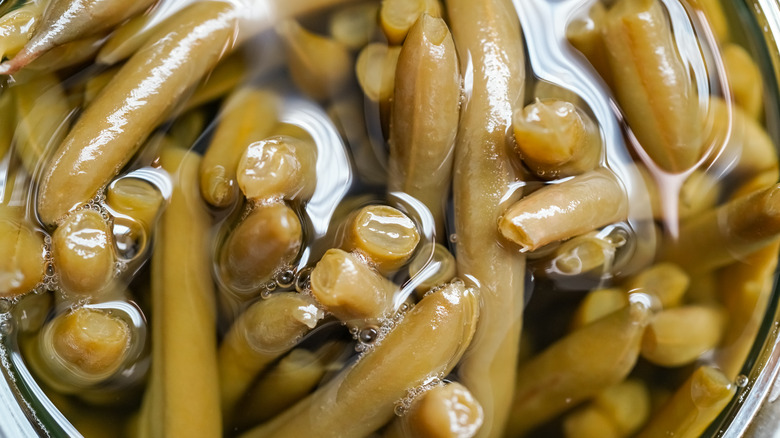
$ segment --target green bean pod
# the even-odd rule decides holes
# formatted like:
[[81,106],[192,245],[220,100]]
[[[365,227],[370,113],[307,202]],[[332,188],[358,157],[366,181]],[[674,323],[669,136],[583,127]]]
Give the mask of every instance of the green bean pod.
[[43,223],[54,224],[61,220],[68,211],[88,201],[117,174],[130,159],[153,129],[168,116],[182,96],[206,74],[232,45],[237,22],[237,11],[233,5],[217,1],[205,1],[193,4],[182,11],[155,34],[124,66],[84,112],[61,144],[43,174],[38,194],[38,213]]

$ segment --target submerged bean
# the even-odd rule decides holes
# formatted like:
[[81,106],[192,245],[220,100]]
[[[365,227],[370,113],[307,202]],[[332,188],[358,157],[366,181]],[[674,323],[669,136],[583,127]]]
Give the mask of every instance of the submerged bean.
[[112,233],[107,222],[100,213],[90,209],[83,209],[72,213],[65,218],[61,226],[56,229],[52,237],[52,250],[56,267],[62,288],[69,293],[85,296],[97,296],[102,292],[106,290],[114,276],[115,258]]

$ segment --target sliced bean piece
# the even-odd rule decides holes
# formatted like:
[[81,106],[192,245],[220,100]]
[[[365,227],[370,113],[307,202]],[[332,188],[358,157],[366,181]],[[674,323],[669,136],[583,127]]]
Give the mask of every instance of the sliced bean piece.
[[236,406],[255,378],[276,359],[294,347],[302,337],[312,329],[324,315],[310,296],[287,292],[272,295],[253,304],[235,321],[219,347],[219,383],[223,416],[228,424]]
[[236,178],[239,187],[247,199],[258,200],[277,198],[288,200],[293,200],[297,199],[306,200],[310,198],[316,186],[316,173],[317,147],[312,138],[307,134],[299,135],[274,135],[248,145],[238,163]]
[[298,254],[302,244],[302,228],[300,220],[293,210],[284,203],[275,203],[259,205],[231,231],[221,251],[220,259],[220,271],[224,280],[233,289],[240,292],[252,291],[264,284],[279,270],[291,263]]
[[646,330],[642,342],[641,353],[642,357],[657,365],[668,367],[682,366],[693,362],[702,354],[718,345],[725,329],[726,319],[723,309],[713,307],[688,305],[672,309],[664,310],[655,315]]
[[120,69],[120,66],[114,66],[114,67],[107,69],[96,75],[90,77],[85,84],[84,93],[84,105],[88,106],[114,77]]
[[483,407],[485,420],[478,437],[500,436],[511,405],[521,329],[525,275],[525,258],[502,243],[496,224],[505,207],[508,188],[520,175],[512,161],[507,135],[514,109],[522,105],[525,79],[523,38],[512,2],[505,0],[474,1],[470,0],[448,0],[446,4],[452,32],[460,61],[461,72],[474,71],[470,97],[464,101],[457,135],[453,176],[453,190],[458,276],[476,287],[480,296],[481,316],[474,346],[459,367],[460,380],[472,393]]
[[199,109],[193,109],[188,111],[174,121],[170,129],[169,134],[173,140],[183,147],[188,148],[193,147],[195,143],[201,135],[209,122],[204,111]]
[[577,330],[618,310],[628,306],[629,302],[629,297],[627,293],[620,289],[611,288],[613,289],[597,289],[590,292],[584,297],[577,309],[572,320],[572,329]]
[[435,387],[416,397],[407,411],[399,418],[392,421],[383,437],[388,438],[414,437],[419,438],[469,438],[474,436],[482,425],[483,419],[483,412],[481,406],[469,391],[461,384],[457,382],[449,382]]
[[650,319],[650,310],[640,303],[633,303],[628,306],[575,331],[555,343],[547,349],[521,366],[519,370],[514,402],[507,431],[513,435],[519,435],[530,430],[580,402],[594,397],[607,388],[622,381],[632,369],[637,359],[644,330]]
[[106,312],[85,308],[79,308],[59,315],[46,325],[39,335],[38,348],[42,364],[47,368],[46,372],[55,381],[59,381],[55,387],[67,387],[76,388],[95,385],[106,380],[117,373],[126,360],[132,342],[138,342],[127,322]]
[[688,274],[677,265],[672,263],[659,263],[645,269],[626,280],[623,284],[623,288],[633,293],[646,293],[658,299],[662,307],[666,309],[679,306],[682,302],[686,291],[690,283],[690,278]]
[[85,203],[113,178],[130,159],[153,129],[168,116],[183,95],[203,77],[216,64],[233,42],[238,13],[233,5],[217,1],[196,2],[182,11],[162,28],[127,62],[103,91],[82,114],[58,149],[43,173],[38,194],[38,213],[43,223],[52,224],[59,222],[67,212]]
[[420,241],[420,235],[414,222],[404,213],[393,207],[382,205],[370,205],[362,208],[353,215],[349,223],[344,242],[342,246],[348,250],[356,250],[368,258],[371,263],[375,265],[380,272],[387,273],[395,271],[408,262]]
[[717,178],[710,174],[698,169],[692,172],[685,181],[680,189],[678,213],[681,220],[693,217],[716,206],[720,198],[722,188],[720,183]]
[[460,76],[457,55],[452,37],[444,21],[424,13],[410,30],[399,55],[396,68],[389,141],[390,149],[390,168],[388,186],[389,191],[403,191],[422,201],[431,212],[435,221],[437,236],[440,241],[445,237],[445,209],[451,183],[452,168],[460,105]]
[[394,94],[395,73],[397,69],[397,64],[401,49],[401,46],[391,46],[381,43],[370,43],[362,49],[357,59],[355,69],[357,78],[364,93],[371,101],[380,103],[386,105]]
[[244,434],[243,438],[270,436],[282,438],[307,436],[353,438],[365,437],[393,418],[395,406],[412,389],[449,373],[462,356],[473,336],[479,309],[477,297],[461,283],[453,283],[438,291],[428,295],[406,314],[401,322],[353,365],[308,397],[272,420]]
[[[455,258],[446,247],[440,244],[434,244],[433,255],[429,264],[435,268],[424,281],[419,284],[416,289],[417,293],[423,294],[433,288],[441,284],[451,281],[457,274],[456,262]],[[411,260],[409,267],[409,272],[412,276],[416,275],[422,270],[423,266],[427,259],[419,256]],[[430,243],[424,246],[419,254],[430,254]]]
[[510,207],[499,221],[499,228],[503,236],[519,245],[523,250],[533,251],[549,243],[570,238],[609,224],[626,219],[628,211],[628,200],[624,189],[614,174],[606,169],[600,169],[576,176],[559,184],[549,185],[520,200]]
[[692,374],[675,392],[662,408],[654,414],[649,422],[637,436],[641,438],[647,438],[663,436],[671,436],[683,438],[690,438],[699,437],[709,425],[722,411],[737,391],[735,385],[718,370],[709,366],[700,366]]
[[377,31],[377,25],[378,5],[372,2],[358,4],[344,7],[333,13],[329,22],[329,30],[330,34],[333,38],[352,50],[357,50],[365,46],[371,42]]
[[597,126],[589,116],[580,110],[572,103],[555,99],[538,100],[516,112],[513,117],[513,127],[518,151],[524,162],[541,179],[556,179],[580,174],[594,169],[599,163],[601,156],[601,140]]
[[564,432],[567,438],[582,437],[606,437],[625,438],[631,436],[646,422],[650,412],[650,394],[644,383],[640,381],[629,379],[606,389],[593,399],[593,401],[567,415],[563,421]]
[[235,52],[222,59],[206,78],[200,82],[191,95],[184,104],[183,110],[187,111],[223,97],[235,90],[246,78],[248,74],[247,69],[247,61],[243,52]]
[[727,378],[733,381],[740,374],[753,345],[753,341],[761,326],[774,284],[773,274],[777,268],[780,243],[774,243],[718,271],[716,279],[718,296],[729,311],[729,320],[721,344],[716,352],[715,362]]
[[317,100],[323,100],[338,95],[346,85],[351,75],[352,61],[348,48],[338,41],[325,36],[315,34],[304,29],[297,21],[291,20],[284,23],[279,31],[284,43],[290,75],[298,88],[311,97]]
[[15,322],[21,333],[26,334],[33,334],[37,332],[42,328],[48,317],[54,300],[51,293],[30,293],[21,297],[13,307],[12,312]]
[[678,240],[669,237],[663,245],[659,259],[676,263],[691,274],[704,273],[729,264],[776,241],[780,234],[780,185],[776,185],[730,201],[717,208],[713,209],[682,224]]
[[661,2],[657,0],[620,0],[608,11],[603,30],[617,98],[629,124],[642,148],[659,167],[667,171],[678,172],[691,168],[700,157],[700,141],[697,126],[699,122],[697,91],[693,82],[674,42],[671,27]]
[[778,169],[773,169],[762,172],[745,182],[739,185],[731,194],[730,199],[736,199],[764,189],[766,189],[772,186],[778,182]]
[[607,415],[607,414],[590,404],[578,409],[566,415],[562,424],[565,438],[623,438],[616,426]]
[[637,379],[628,379],[604,390],[593,399],[593,405],[606,414],[624,437],[631,436],[648,420],[651,408],[650,403],[650,393],[645,383]]
[[72,213],[65,218],[61,226],[56,229],[52,236],[52,251],[61,286],[67,292],[75,295],[96,297],[107,290],[114,276],[116,259],[112,234],[107,222],[99,212],[89,209],[83,209]]
[[30,71],[34,74],[38,74],[42,72],[53,72],[84,63],[92,60],[100,48],[105,36],[103,33],[98,35],[90,36],[63,44],[48,51],[27,65],[25,69]]
[[165,200],[161,192],[154,185],[147,181],[141,179],[128,177],[119,179],[110,185],[107,191],[106,199],[106,203],[110,208],[116,212],[130,217],[140,222],[145,228],[148,234],[152,228],[164,206]]
[[240,430],[244,430],[270,419],[279,414],[305,397],[315,389],[327,372],[334,356],[344,349],[344,344],[337,342],[331,342],[321,347],[316,351],[312,351],[301,348],[296,348],[280,360],[274,367],[261,377],[257,383],[250,389],[240,403],[241,407],[235,412],[235,423]]
[[342,321],[362,326],[364,320],[375,320],[388,316],[393,309],[393,298],[398,288],[395,284],[378,273],[354,255],[339,249],[329,249],[315,267],[311,275],[311,287],[313,296],[323,305],[325,309]]
[[441,6],[437,0],[382,0],[379,15],[379,21],[382,29],[390,44],[398,45],[402,43],[406,37],[410,29],[424,13],[434,17],[441,17]]
[[6,207],[0,207],[0,247],[0,251],[3,255],[0,259],[0,297],[11,298],[21,295],[33,289],[37,284],[43,280],[45,270],[44,247],[43,235],[35,231],[29,223],[18,215],[9,213]]
[[67,132],[68,118],[71,108],[60,80],[55,74],[45,74],[30,81],[19,85],[9,90],[14,94],[15,109],[17,124],[15,134],[15,147],[18,152],[22,162],[29,173],[33,174],[49,154],[61,141]]
[[180,148],[165,148],[160,157],[161,166],[172,175],[173,190],[169,205],[160,219],[159,234],[152,257],[152,347],[151,374],[144,400],[139,428],[140,434],[146,436],[219,436],[222,430],[217,359],[216,318],[215,314],[216,300],[208,254],[211,219],[206,206],[199,194],[198,183],[198,170],[201,158]]
[[141,0],[133,1],[130,5],[114,0],[50,0],[47,4],[40,24],[22,50],[9,61],[0,64],[0,74],[13,74],[43,54],[56,47],[94,34],[112,27],[131,17],[140,13],[152,4],[155,0]]
[[761,73],[758,66],[751,56],[745,49],[738,45],[733,43],[727,45],[721,49],[721,54],[735,103],[741,107],[744,111],[754,119],[758,120],[763,110],[763,82]]
[[583,17],[577,17],[566,27],[566,37],[571,44],[584,55],[606,83],[611,87],[613,83],[612,74],[609,64],[609,60],[602,32],[606,17],[606,10],[602,2],[595,2],[588,12],[587,16]]
[[17,9],[3,14],[0,18],[0,33],[3,37],[0,41],[0,59],[13,56],[17,54],[31,38],[35,30],[40,24],[43,14],[43,10],[45,6],[45,2],[41,1],[30,1]]
[[114,30],[96,56],[96,62],[100,64],[113,65],[128,58],[146,42],[151,33],[155,32],[155,27],[150,24],[154,22],[154,13],[135,16],[123,23]]
[[238,189],[236,172],[242,156],[249,145],[270,135],[277,122],[278,96],[272,91],[253,88],[240,88],[231,95],[222,106],[220,119],[201,165],[201,192],[205,200],[216,207],[225,207],[237,201]]
[[541,269],[545,274],[553,276],[576,276],[582,274],[593,273],[598,275],[607,273],[615,257],[616,248],[614,243],[607,238],[599,236],[598,232],[596,231],[574,237],[566,241],[559,246],[541,262]]
[[721,155],[716,160],[709,160],[707,164],[713,164],[723,163],[730,171],[730,175],[737,179],[746,179],[760,173],[772,172],[775,176],[776,183],[778,172],[778,156],[774,144],[762,126],[747,113],[738,106],[731,105],[719,98],[714,97],[710,99],[709,125],[711,130],[708,134],[707,144],[721,142],[730,128],[730,135],[728,141],[723,147]]

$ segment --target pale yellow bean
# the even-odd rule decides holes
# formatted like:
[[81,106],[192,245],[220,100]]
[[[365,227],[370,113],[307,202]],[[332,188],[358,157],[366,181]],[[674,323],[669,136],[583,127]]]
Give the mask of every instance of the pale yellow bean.
[[356,256],[339,249],[332,249],[327,251],[315,267],[311,275],[311,287],[313,296],[331,313],[340,320],[354,325],[363,326],[365,320],[373,322],[380,318],[389,316],[393,310],[393,298],[398,288],[395,284],[381,275]]
[[353,365],[308,397],[272,420],[244,434],[243,438],[265,437],[294,438],[313,436],[325,438],[362,438],[379,429],[393,417],[395,406],[412,389],[439,376],[447,375],[460,360],[473,336],[479,311],[477,297],[461,283],[454,283],[427,296],[408,312],[401,322]]
[[[423,294],[432,288],[450,281],[455,277],[457,273],[456,262],[455,258],[449,250],[443,245],[436,243],[434,246],[432,258],[429,263],[435,268],[416,288],[417,293]],[[413,258],[409,265],[409,273],[413,276],[418,274],[422,270],[424,262],[428,261],[427,256],[430,252],[430,242],[424,246],[420,252],[420,256]]]
[[319,100],[324,100],[338,95],[347,84],[351,76],[352,62],[351,56],[346,46],[340,42],[325,36],[315,34],[304,29],[297,21],[291,20],[280,25],[279,32],[285,45],[287,61],[290,74],[297,87],[312,98]]
[[606,83],[611,87],[613,82],[608,55],[602,33],[603,28],[606,15],[606,10],[602,2],[595,2],[588,12],[587,16],[577,17],[569,24],[566,30],[566,36],[569,42],[584,55]]
[[423,13],[436,17],[441,17],[441,6],[437,0],[382,0],[379,15],[379,22],[382,29],[390,44],[398,45],[402,43],[406,37],[409,30]]
[[242,220],[229,233],[219,255],[219,269],[224,280],[228,286],[238,292],[251,292],[268,282],[275,273],[291,263],[298,254],[302,244],[302,228],[300,220],[294,211],[283,202],[257,205],[248,216]]
[[537,101],[516,112],[513,117],[513,128],[519,154],[525,163],[535,175],[543,179],[556,179],[580,174],[594,169],[600,163],[602,147],[598,127],[589,116],[570,102],[554,99],[537,100]]
[[173,190],[169,205],[161,217],[152,260],[151,300],[152,308],[152,342],[151,371],[144,399],[138,433],[143,436],[219,436],[222,430],[217,362],[216,315],[215,291],[210,273],[212,265],[208,257],[211,220],[206,205],[199,194],[198,173],[200,158],[184,149],[166,148],[161,152],[160,165],[172,175]]
[[758,66],[746,49],[732,42],[721,49],[721,54],[734,101],[738,105],[749,115],[754,119],[758,120],[763,111],[763,79]]
[[590,292],[585,296],[579,305],[572,319],[572,329],[577,330],[587,325],[628,305],[629,303],[629,296],[624,290],[614,288],[612,289],[597,289]]
[[232,414],[240,400],[257,376],[275,360],[294,347],[303,336],[316,326],[319,320],[323,318],[324,312],[318,308],[311,296],[289,292],[281,292],[254,303],[235,321],[219,347],[219,381],[222,411],[226,424],[230,424]]
[[262,200],[274,198],[279,198],[287,200],[306,200],[310,198],[316,186],[316,171],[317,147],[312,138],[306,134],[296,136],[288,135],[274,135],[248,145],[238,163],[236,178],[239,187],[248,200]]
[[641,303],[633,303],[628,306],[579,329],[559,340],[546,350],[522,365],[518,371],[518,380],[507,433],[514,435],[522,434],[563,412],[575,404],[594,397],[607,388],[622,381],[634,366],[638,357],[643,332],[650,319],[650,310]]
[[736,386],[718,370],[709,366],[703,366],[696,369],[692,374],[675,392],[660,410],[654,413],[649,422],[636,437],[641,438],[656,438],[662,436],[672,436],[682,438],[692,438],[699,437],[729,402],[736,392]]
[[388,190],[405,192],[423,202],[433,215],[438,240],[443,241],[445,237],[445,209],[450,189],[455,141],[459,117],[461,85],[457,55],[452,37],[444,20],[424,13],[411,28],[399,55],[396,68],[392,106],[389,140],[390,149]]
[[116,257],[115,258],[113,236],[109,225],[99,212],[89,209],[82,209],[69,214],[55,231],[52,236],[52,251],[54,259],[55,268],[59,276],[60,284],[66,292],[81,296],[97,296],[106,291],[114,276]]
[[670,23],[662,4],[659,0],[618,0],[607,13],[603,30],[603,36],[607,51],[617,99],[640,146],[660,169],[676,172],[690,169],[700,157],[699,118],[697,92],[692,77],[675,44]]
[[363,47],[372,41],[378,29],[377,23],[378,5],[372,2],[364,3],[343,7],[332,14],[329,23],[329,32],[332,37],[352,50],[357,50]]
[[509,208],[499,220],[499,230],[504,237],[517,244],[525,251],[533,251],[549,243],[570,238],[625,219],[628,212],[628,199],[623,187],[614,174],[606,169],[600,169],[576,176],[559,184],[548,185],[517,202]]
[[3,255],[0,259],[0,297],[6,298],[19,296],[31,290],[43,279],[45,268],[43,235],[35,230],[28,222],[18,215],[12,213],[5,207],[0,207],[0,251]]
[[345,234],[345,239],[342,245],[346,250],[356,250],[365,256],[380,272],[387,273],[395,271],[408,262],[420,241],[420,235],[414,222],[405,214],[393,207],[378,204],[363,207],[352,216]]
[[716,307],[688,305],[662,311],[655,315],[646,329],[642,342],[641,354],[643,358],[657,365],[668,367],[675,367],[685,365],[693,362],[701,355],[717,346],[724,333],[726,322],[726,314],[724,310]]
[[629,278],[622,283],[622,287],[632,293],[643,293],[648,294],[658,299],[659,303],[664,309],[679,306],[682,302],[686,292],[690,283],[690,276],[679,266],[672,263],[659,263],[645,269]]
[[525,257],[503,244],[496,225],[501,214],[505,211],[509,186],[521,176],[512,159],[506,133],[510,127],[513,110],[522,105],[525,86],[525,55],[523,39],[512,2],[507,0],[446,0],[446,6],[452,33],[459,57],[461,72],[474,71],[471,93],[463,104],[456,143],[453,176],[454,221],[457,240],[457,258],[458,276],[477,288],[480,297],[481,315],[474,345],[459,367],[459,379],[472,393],[483,407],[485,419],[477,437],[496,437],[501,435],[510,409],[521,332],[525,275]]
[[390,432],[384,438],[399,437],[430,438],[467,438],[475,436],[484,421],[482,408],[467,388],[457,382],[450,382],[436,387],[427,391],[413,401],[408,411],[389,425]]
[[200,171],[201,185],[201,193],[206,201],[217,207],[225,207],[236,202],[239,192],[236,180],[237,168],[242,156],[249,145],[270,135],[277,122],[278,97],[273,91],[253,88],[241,88],[232,93],[222,106],[219,122],[202,162]]
[[734,380],[741,373],[745,362],[753,345],[753,341],[761,326],[774,284],[773,274],[777,268],[778,260],[777,254],[780,249],[780,242],[770,245],[718,271],[716,278],[718,297],[729,311],[729,320],[721,343],[715,355],[715,362],[729,380]]

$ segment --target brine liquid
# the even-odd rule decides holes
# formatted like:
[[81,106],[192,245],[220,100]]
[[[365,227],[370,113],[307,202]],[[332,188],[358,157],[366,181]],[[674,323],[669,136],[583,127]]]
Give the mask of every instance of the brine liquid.
[[[593,1],[569,0],[515,0],[528,58],[526,104],[536,99],[560,98],[571,101],[598,123],[604,149],[601,164],[616,174],[629,196],[629,219],[600,229],[598,237],[614,244],[614,253],[596,270],[573,275],[544,269],[545,257],[561,245],[557,242],[528,255],[524,341],[537,353],[566,334],[575,309],[589,290],[609,287],[651,265],[664,236],[677,236],[680,231],[680,202],[684,183],[698,167],[671,173],[659,167],[641,149],[611,91],[587,60],[566,41],[566,30],[574,20],[584,20]],[[271,88],[282,96],[279,122],[300,126],[312,136],[318,147],[316,190],[309,201],[292,204],[304,228],[304,244],[294,264],[281,267],[264,285],[249,292],[233,290],[222,276],[217,255],[227,234],[253,207],[240,203],[214,213],[212,272],[219,294],[219,332],[222,336],[239,313],[252,301],[282,290],[308,291],[310,271],[327,249],[338,246],[349,213],[369,204],[384,203],[400,209],[414,221],[422,238],[414,257],[431,261],[434,252],[425,243],[443,242],[455,254],[459,239],[452,215],[452,199],[441,200],[448,204],[447,236],[437,236],[433,216],[423,203],[404,192],[387,192],[385,184],[387,172],[386,122],[382,121],[382,108],[361,95],[355,80],[342,96],[331,96],[332,101],[357,99],[360,120],[334,119],[326,106],[302,95],[288,77],[278,39],[269,33],[248,44],[244,53],[253,69],[246,77],[253,86]],[[143,228],[131,218],[110,210],[101,194],[84,207],[100,212],[112,225],[116,257],[116,279],[130,288],[125,298],[99,302],[71,299],[58,286],[56,261],[51,258],[49,231],[35,219],[33,183],[29,192],[6,193],[0,198],[25,207],[26,215],[46,237],[46,277],[35,289],[35,294],[56,294],[55,305],[36,325],[41,325],[69,306],[89,306],[116,312],[131,323],[143,341],[147,339],[148,263],[155,236],[136,231]],[[730,91],[714,34],[694,9],[675,0],[662,1],[673,28],[675,44],[696,88],[699,109],[707,114],[710,96],[719,96],[730,102]],[[25,368],[15,337],[33,336],[14,329],[28,315],[17,312],[28,297],[0,300],[0,333],[5,373],[25,395],[42,400],[43,410],[56,411]],[[392,278],[400,287],[394,303],[399,315],[346,335],[327,323],[303,340],[312,344],[327,335],[354,340],[350,346],[356,355],[365,353],[401,320],[416,286],[425,279],[425,267],[415,276],[403,269]],[[706,145],[698,169],[721,186],[718,203],[723,202],[744,182],[731,173],[736,158],[722,153],[729,134]],[[690,374],[690,366],[665,370],[641,361],[634,372],[662,390],[673,390]],[[121,177],[142,179],[157,187],[167,200],[171,196],[171,177],[154,163],[135,162]],[[127,367],[127,373],[112,382],[117,388],[136,388],[148,370],[149,346],[140,342],[134,357],[137,363]],[[212,119],[191,148],[203,153],[219,120],[218,104],[212,103],[204,109]],[[531,179],[506,188],[508,199],[516,192],[530,193],[563,181]],[[412,398],[450,376],[437,376],[419,388],[411,388],[407,399],[399,400],[397,414],[402,415]],[[764,104],[772,135],[777,129],[774,96],[765,96]],[[89,78],[87,69],[64,79],[75,90]],[[47,427],[69,428],[61,416],[44,414]],[[14,175],[8,154],[0,167],[5,173],[3,188]],[[696,363],[717,363],[718,350],[703,355]],[[464,91],[468,94],[475,71],[464,72]],[[733,383],[742,389],[749,384],[742,370]],[[538,436],[559,432],[555,424],[540,428]],[[649,178],[644,178],[635,170],[638,162],[648,169]],[[650,203],[655,191],[660,202],[655,211]],[[133,393],[129,405],[137,408],[138,394]],[[40,405],[24,412],[34,416]],[[753,311],[764,312],[760,301]],[[649,297],[648,306],[660,309]],[[304,23],[317,25],[318,17]],[[160,128],[161,133],[170,127],[169,123]],[[640,290],[633,299],[643,299]]]

